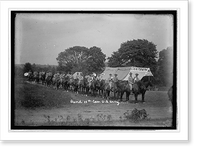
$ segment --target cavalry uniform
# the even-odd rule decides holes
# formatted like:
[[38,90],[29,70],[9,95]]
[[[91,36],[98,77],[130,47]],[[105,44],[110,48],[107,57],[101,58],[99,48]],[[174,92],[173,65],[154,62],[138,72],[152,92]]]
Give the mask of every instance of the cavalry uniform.
[[139,73],[138,75],[136,72],[134,79],[134,83],[136,83],[141,80],[138,78]]
[[91,76],[88,77],[88,82],[89,82],[93,81],[93,77]]
[[[116,74],[115,77],[113,79],[114,86],[113,86],[116,90],[118,79],[117,75]],[[115,97],[115,92],[114,95]]]
[[63,83],[64,82],[65,74],[60,74],[60,78],[59,76],[60,80],[60,82]]
[[111,74],[110,76],[107,80],[111,89],[112,85],[113,78]]
[[139,81],[141,80],[137,77],[134,77],[134,83],[138,82]]
[[113,79],[114,84],[115,83],[118,82],[118,77],[116,75]]
[[111,81],[113,80],[113,77],[111,76],[107,79],[109,83]]
[[132,91],[133,85],[134,80],[132,76],[129,76],[128,79],[128,83],[130,87],[130,91],[131,89]]
[[82,75],[80,75],[78,81],[79,85],[81,82],[82,80],[83,82],[83,78],[84,79]]
[[91,86],[93,79],[92,75],[91,77],[90,75],[88,78],[89,88]]
[[77,74],[75,78],[76,79],[78,79],[78,81],[80,76]]
[[96,78],[96,80],[100,80],[100,76],[99,74]]

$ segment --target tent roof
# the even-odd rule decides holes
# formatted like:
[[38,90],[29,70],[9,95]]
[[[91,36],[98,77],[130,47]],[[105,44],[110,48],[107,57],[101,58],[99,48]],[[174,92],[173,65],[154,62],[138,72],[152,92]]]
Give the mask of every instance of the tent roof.
[[139,79],[141,79],[145,76],[153,76],[153,75],[150,70],[150,68],[136,67],[116,67],[114,68],[110,67],[106,67],[106,68],[102,74],[102,79],[107,79],[109,78],[109,74],[112,74],[114,77],[114,74],[117,74],[118,75],[118,79],[121,80],[128,80],[129,74],[131,72],[133,76],[134,77],[136,73],[140,74],[138,75]]

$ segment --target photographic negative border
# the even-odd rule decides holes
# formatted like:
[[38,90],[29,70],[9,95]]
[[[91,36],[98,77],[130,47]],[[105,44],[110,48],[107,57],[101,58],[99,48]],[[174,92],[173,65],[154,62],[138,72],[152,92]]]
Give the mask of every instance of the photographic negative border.
[[173,90],[173,101],[175,101],[173,106],[173,110],[172,126],[168,127],[142,126],[133,126],[135,127],[129,126],[15,126],[15,115],[14,110],[15,104],[14,100],[15,94],[14,78],[15,64],[15,49],[14,51],[15,45],[15,17],[17,13],[25,14],[29,13],[30,14],[44,14],[42,13],[49,14],[81,14],[131,14],[152,15],[169,15],[173,16],[173,53],[174,51],[173,58],[174,65],[173,74],[173,80],[174,88],[177,88],[176,72],[177,70],[177,21],[177,11],[175,10],[142,10],[138,11],[132,10],[125,10],[121,11],[119,10],[103,11],[105,10],[99,11],[93,11],[95,10],[87,11],[44,11],[33,10],[29,11],[11,11],[11,129],[34,130],[68,130],[66,129],[75,130],[79,129],[84,130],[139,130],[166,130],[177,129],[177,103],[176,105],[177,96],[176,89]]

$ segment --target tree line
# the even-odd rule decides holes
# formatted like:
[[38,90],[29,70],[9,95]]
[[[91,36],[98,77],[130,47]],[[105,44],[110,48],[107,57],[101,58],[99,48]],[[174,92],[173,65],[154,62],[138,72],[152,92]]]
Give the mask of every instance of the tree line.
[[77,72],[82,72],[85,74],[90,74],[94,72],[97,73],[103,73],[105,66],[114,67],[125,67],[129,66],[144,67],[150,68],[153,74],[155,79],[155,83],[159,84],[161,86],[168,86],[172,80],[173,68],[173,51],[172,47],[165,48],[159,52],[158,51],[155,44],[145,39],[136,39],[122,43],[118,50],[113,52],[111,56],[106,59],[106,55],[102,52],[101,48],[94,46],[89,48],[82,46],[77,46],[71,47],[59,53],[56,59],[58,63],[58,67],[52,66],[48,66],[44,67],[33,65],[26,63],[23,68],[23,72],[28,72],[29,70],[44,71],[50,71],[54,72],[58,71],[67,73],[70,72],[72,73]]

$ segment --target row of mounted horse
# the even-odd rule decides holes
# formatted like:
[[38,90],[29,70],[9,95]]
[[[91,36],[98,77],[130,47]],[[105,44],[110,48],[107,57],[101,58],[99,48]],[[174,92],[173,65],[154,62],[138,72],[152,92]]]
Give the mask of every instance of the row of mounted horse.
[[122,101],[123,95],[126,94],[126,99],[128,102],[130,94],[134,94],[135,98],[135,100],[138,100],[138,95],[141,94],[142,96],[142,101],[144,101],[145,97],[145,93],[148,87],[148,86],[152,86],[152,84],[150,80],[143,80],[143,79],[136,83],[132,85],[132,91],[130,88],[128,81],[122,81],[120,80],[116,82],[110,81],[112,82],[108,82],[107,80],[93,78],[91,82],[88,77],[83,77],[83,79],[76,79],[69,75],[63,74],[55,74],[43,72],[34,72],[33,74],[29,73],[28,78],[29,81],[32,81],[36,83],[40,83],[47,86],[52,86],[56,89],[62,88],[69,91],[73,91],[77,93],[82,93],[86,95],[89,95],[100,96],[108,99],[111,98],[111,91],[114,95],[113,98],[118,99]]

